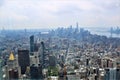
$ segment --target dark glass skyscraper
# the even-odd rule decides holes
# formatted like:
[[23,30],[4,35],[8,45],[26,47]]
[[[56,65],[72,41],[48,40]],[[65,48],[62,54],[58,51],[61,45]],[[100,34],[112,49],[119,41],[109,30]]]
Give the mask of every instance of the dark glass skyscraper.
[[40,53],[41,51],[40,56],[40,62],[42,66],[43,69],[45,66],[44,62],[45,64],[45,59],[44,61],[45,57],[45,49],[44,42],[41,42]]
[[27,50],[18,50],[18,61],[19,65],[21,68],[21,74],[25,74],[25,73],[27,66],[30,66],[30,64],[29,51]]
[[34,52],[34,35],[33,35],[31,36],[30,37],[30,52]]
[[42,75],[42,66],[36,66],[32,65],[30,68],[30,71],[31,79],[38,79],[42,80],[43,76]]

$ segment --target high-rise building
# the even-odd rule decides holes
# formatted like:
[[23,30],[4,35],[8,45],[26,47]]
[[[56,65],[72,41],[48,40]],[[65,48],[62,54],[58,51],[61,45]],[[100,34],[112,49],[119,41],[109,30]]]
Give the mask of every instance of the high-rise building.
[[33,35],[31,36],[30,37],[30,52],[34,52],[34,35]]
[[30,66],[30,64],[29,51],[27,50],[18,50],[18,61],[19,65],[21,68],[21,74],[25,74],[27,66]]
[[45,42],[41,42],[41,44],[39,50],[39,61],[42,66],[42,68],[47,68],[49,65],[49,60],[48,62],[49,58],[48,54],[49,56],[48,52],[49,54],[49,49],[46,49],[44,43]]
[[9,56],[9,58],[7,62],[7,64],[9,67],[9,69],[15,68],[17,65],[15,65],[16,62],[14,54],[11,52]]
[[42,66],[41,65],[37,66],[33,65],[30,67],[30,73],[31,79],[42,79],[43,78],[42,73]]
[[36,43],[34,43],[34,52],[38,52],[40,45]]
[[39,57],[39,52],[34,52],[33,55],[30,56],[30,65],[31,65],[35,64],[33,65],[38,66],[38,64],[40,64],[39,59],[38,55]]
[[55,58],[56,60],[55,56],[50,55],[49,58],[49,66],[53,66],[52,67],[56,66],[56,62]]
[[41,58],[39,58],[40,60],[39,59],[41,66],[42,64],[42,68],[45,68],[45,47],[44,42],[41,42],[40,53],[39,57]]
[[18,75],[18,70],[14,69],[10,69],[9,72],[9,80],[18,79],[19,78]]
[[108,69],[106,69],[105,80],[119,80],[120,78],[120,69],[112,68]]
[[119,80],[120,78],[120,69],[116,69],[116,79]]

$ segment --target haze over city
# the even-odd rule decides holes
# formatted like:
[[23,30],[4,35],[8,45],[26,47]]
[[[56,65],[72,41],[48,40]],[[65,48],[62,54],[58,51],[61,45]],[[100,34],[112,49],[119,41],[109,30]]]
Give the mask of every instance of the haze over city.
[[81,0],[0,0],[0,29],[4,28],[7,29],[22,29],[27,28],[25,29],[45,28],[52,29],[50,28],[64,27],[68,27],[71,25],[75,25],[77,21],[79,23],[79,27],[109,27],[120,26],[120,0]]
[[0,0],[0,80],[120,80],[120,0]]

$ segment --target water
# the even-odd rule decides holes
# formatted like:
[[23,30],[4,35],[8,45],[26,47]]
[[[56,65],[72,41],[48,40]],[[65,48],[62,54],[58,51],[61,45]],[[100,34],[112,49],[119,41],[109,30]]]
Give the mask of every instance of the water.
[[[84,28],[91,32],[91,34],[95,34],[103,36],[111,37],[111,33],[109,31],[111,30],[108,28]],[[119,35],[115,34],[112,34],[112,37],[116,38],[120,38],[120,33]]]

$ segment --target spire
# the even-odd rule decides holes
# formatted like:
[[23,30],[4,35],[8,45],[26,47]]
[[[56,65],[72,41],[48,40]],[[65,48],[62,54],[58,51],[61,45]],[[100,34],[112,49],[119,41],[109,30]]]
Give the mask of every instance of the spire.
[[13,53],[11,51],[9,58],[10,61],[13,61],[15,59]]

